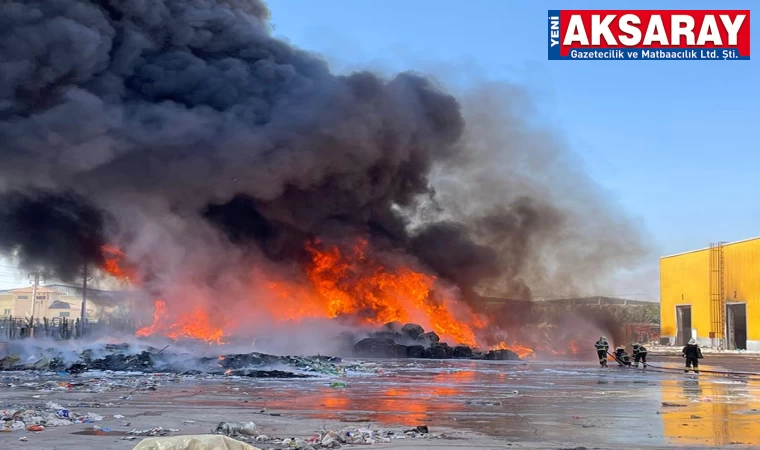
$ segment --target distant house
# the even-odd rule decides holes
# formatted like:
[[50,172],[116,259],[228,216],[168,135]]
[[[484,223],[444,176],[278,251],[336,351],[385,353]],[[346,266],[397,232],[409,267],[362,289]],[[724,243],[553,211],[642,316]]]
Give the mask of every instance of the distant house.
[[56,291],[43,286],[37,286],[36,290],[31,286],[27,287],[8,290],[0,293],[0,308],[2,308],[3,316],[7,317],[11,316],[20,318],[27,317],[49,318],[58,317],[53,310],[49,310],[49,306],[58,300],[59,295]]
[[[57,318],[77,318],[81,316],[82,296],[82,287],[59,284],[53,284],[44,286],[37,286],[36,293],[36,299],[32,300],[35,291],[32,286],[4,291],[0,291],[0,311],[3,317],[27,318],[31,317],[52,319]],[[124,292],[93,289],[87,289],[87,319],[92,320],[100,320],[110,316],[121,310],[129,309],[131,305],[128,294]]]

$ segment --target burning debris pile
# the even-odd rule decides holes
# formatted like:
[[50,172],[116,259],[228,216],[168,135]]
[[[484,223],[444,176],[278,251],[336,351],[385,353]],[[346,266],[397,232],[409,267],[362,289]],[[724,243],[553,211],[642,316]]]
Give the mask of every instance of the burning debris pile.
[[451,346],[445,342],[441,342],[439,336],[434,332],[426,332],[422,326],[415,324],[402,324],[398,322],[393,322],[385,325],[382,330],[374,333],[369,337],[362,339],[354,345],[353,350],[355,356],[363,357],[386,358],[465,359],[510,360],[520,360],[518,354],[508,349],[495,349],[485,353],[466,345]]
[[[500,342],[494,337],[521,319],[514,314],[490,315],[478,294],[488,290],[508,298],[531,299],[531,286],[561,293],[591,287],[605,274],[636,262],[641,248],[636,230],[610,210],[589,181],[573,167],[551,133],[530,126],[526,107],[512,90],[485,88],[457,99],[432,80],[412,72],[386,79],[368,71],[333,75],[324,59],[273,37],[268,8],[258,0],[120,2],[113,0],[31,0],[0,5],[0,58],[7,67],[0,92],[0,252],[14,256],[23,265],[65,281],[81,280],[84,268],[129,284],[139,306],[133,312],[144,325],[137,334],[222,343],[230,336],[290,335],[295,324],[331,322],[312,334],[321,338],[337,326],[362,330],[394,321],[418,323],[448,342],[487,349]],[[446,356],[450,351],[432,342],[423,350]],[[113,362],[130,367],[145,360]]]

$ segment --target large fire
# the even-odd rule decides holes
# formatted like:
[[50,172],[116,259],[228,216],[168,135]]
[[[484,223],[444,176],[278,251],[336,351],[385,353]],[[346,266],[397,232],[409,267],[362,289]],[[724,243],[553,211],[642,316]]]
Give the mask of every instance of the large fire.
[[318,243],[311,243],[306,247],[312,257],[312,263],[307,270],[309,280],[316,294],[323,300],[327,317],[352,316],[364,323],[378,325],[393,322],[427,321],[432,329],[439,335],[455,342],[473,346],[477,344],[474,332],[470,326],[454,317],[451,308],[457,306],[455,301],[446,297],[436,298],[434,291],[436,278],[406,267],[394,268],[388,267],[367,256],[367,240],[360,240],[350,251],[344,253],[336,246],[322,249]]
[[[296,277],[278,279],[256,268],[251,275],[265,288],[268,300],[253,299],[261,311],[265,310],[274,320],[282,322],[296,322],[310,318],[342,318],[359,324],[377,326],[392,322],[419,323],[426,329],[435,331],[444,341],[476,347],[484,347],[478,336],[489,325],[488,318],[476,314],[447,293],[436,278],[405,265],[383,263],[370,256],[373,252],[367,240],[359,239],[354,245],[344,248],[315,241],[305,244],[309,260],[303,268],[303,275],[299,282]],[[226,328],[240,322],[234,317],[226,317],[224,310],[213,314],[207,308],[156,299],[151,323],[139,329],[136,334],[141,337],[159,334],[175,340],[186,338],[201,340],[209,343],[222,344]],[[132,283],[138,282],[135,270],[125,264],[123,252],[116,246],[104,246],[105,264],[103,269],[113,276]],[[511,339],[489,348],[512,350],[524,359],[545,352],[540,347],[535,349]],[[569,352],[575,354],[578,350],[576,342],[571,342]],[[550,349],[550,354],[561,354]]]

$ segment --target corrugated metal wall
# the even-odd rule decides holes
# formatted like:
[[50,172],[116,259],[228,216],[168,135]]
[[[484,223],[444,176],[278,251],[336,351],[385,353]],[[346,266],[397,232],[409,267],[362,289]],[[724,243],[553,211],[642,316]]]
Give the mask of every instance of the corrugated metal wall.
[[[677,329],[676,305],[691,305],[692,328],[697,329],[699,338],[708,338],[711,327],[710,306],[710,249],[705,249],[692,252],[660,258],[661,296],[661,324],[662,336],[676,336]],[[760,341],[760,238],[750,240],[726,244],[724,248],[724,272],[725,294],[727,302],[747,302],[747,340]]]

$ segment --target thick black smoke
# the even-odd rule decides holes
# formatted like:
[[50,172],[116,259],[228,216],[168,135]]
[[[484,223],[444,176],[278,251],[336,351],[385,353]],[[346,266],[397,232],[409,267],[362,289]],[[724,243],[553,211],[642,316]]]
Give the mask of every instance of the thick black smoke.
[[13,192],[0,194],[0,252],[17,255],[27,268],[36,269],[40,268],[47,269],[52,276],[69,281],[79,275],[85,262],[98,266],[103,262],[101,248],[106,242],[104,232],[106,223],[103,213],[85,199],[75,194],[69,193],[55,194],[31,191],[23,193]]
[[559,236],[567,225],[566,212],[538,191],[517,190],[497,201],[480,202],[503,191],[486,178],[459,178],[462,192],[475,192],[464,209],[450,188],[434,212],[421,205],[438,202],[431,175],[438,168],[474,167],[469,141],[473,135],[491,133],[466,119],[460,102],[421,75],[405,72],[389,79],[365,71],[342,76],[332,74],[324,60],[272,37],[266,8],[259,0],[46,0],[0,2],[0,189],[8,192],[0,198],[2,250],[16,250],[23,263],[50,266],[60,277],[71,277],[84,260],[99,261],[98,247],[105,239],[101,211],[113,218],[123,234],[107,236],[120,241],[132,262],[146,265],[156,283],[179,282],[171,277],[183,271],[203,272],[197,279],[223,279],[227,267],[255,254],[279,263],[303,258],[304,242],[315,237],[369,236],[383,248],[402,250],[473,297],[478,287],[495,279],[505,295],[527,299],[532,294],[524,275],[535,270],[550,236]]

